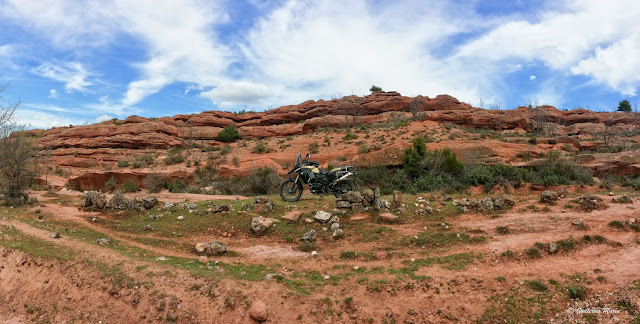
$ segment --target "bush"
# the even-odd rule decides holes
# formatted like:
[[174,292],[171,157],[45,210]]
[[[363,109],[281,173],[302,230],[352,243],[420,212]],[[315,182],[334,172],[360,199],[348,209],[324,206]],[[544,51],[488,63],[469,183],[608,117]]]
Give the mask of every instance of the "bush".
[[134,179],[129,179],[123,183],[120,189],[122,193],[129,193],[136,192],[140,190],[139,186],[137,184]]
[[184,192],[187,187],[187,185],[186,180],[182,179],[177,179],[175,180],[167,183],[166,186],[169,192],[174,193],[179,193]]
[[147,175],[143,181],[143,185],[146,187],[148,192],[151,193],[157,193],[161,191],[165,186],[166,184],[166,180],[164,177],[160,177],[157,173],[152,173]]
[[358,135],[354,134],[349,131],[342,139],[347,141],[348,140],[357,139],[358,137]]
[[145,168],[147,167],[153,163],[153,156],[149,154],[145,155],[144,155],[136,157],[133,163],[132,167],[135,168]]
[[319,144],[316,142],[309,144],[309,153],[314,154],[318,153],[318,148]]
[[587,291],[586,287],[580,286],[574,286],[568,288],[569,297],[572,299],[577,299],[582,300],[585,298]]
[[382,90],[382,88],[374,85],[373,84],[369,90],[372,92],[381,92]]
[[223,156],[231,152],[232,150],[231,146],[229,144],[225,144],[222,148],[220,152],[220,155]]
[[268,167],[259,167],[261,168],[252,169],[249,174],[246,178],[246,189],[247,193],[254,194],[274,194],[278,192],[280,183],[281,181],[280,177],[275,169]]
[[168,155],[166,159],[164,161],[166,165],[171,165],[180,163],[184,162],[184,157],[180,154],[178,155]]
[[532,247],[525,250],[525,254],[530,258],[534,259],[541,258],[542,256],[540,251],[541,250],[536,247]]
[[539,280],[529,280],[525,281],[525,283],[526,286],[533,290],[542,292],[548,290],[548,288],[544,283]]
[[122,161],[118,161],[117,166],[119,168],[124,168],[129,166],[129,161],[125,160],[120,160]]
[[369,149],[367,145],[365,144],[360,144],[357,150],[357,154],[365,154],[369,152]]
[[258,141],[255,146],[252,150],[251,152],[257,154],[262,154],[269,153],[273,150],[267,146],[263,141]]
[[114,175],[110,179],[105,182],[104,187],[104,191],[107,192],[111,192],[115,190],[117,188],[118,182]]
[[228,126],[218,133],[218,140],[222,141],[223,142],[231,142],[235,140],[240,138],[237,127],[235,125],[231,125],[229,126]]

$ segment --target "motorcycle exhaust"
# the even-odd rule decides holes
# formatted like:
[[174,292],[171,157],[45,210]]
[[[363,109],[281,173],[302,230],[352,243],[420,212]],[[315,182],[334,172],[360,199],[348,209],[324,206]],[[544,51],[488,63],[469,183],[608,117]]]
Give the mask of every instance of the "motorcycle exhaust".
[[348,173],[339,178],[335,180],[333,184],[335,184],[343,180],[352,175],[354,174],[350,172],[348,172]]

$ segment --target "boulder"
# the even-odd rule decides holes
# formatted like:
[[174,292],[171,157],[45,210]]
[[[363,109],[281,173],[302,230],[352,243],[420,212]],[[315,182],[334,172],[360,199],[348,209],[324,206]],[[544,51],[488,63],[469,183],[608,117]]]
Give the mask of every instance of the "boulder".
[[350,202],[351,203],[362,203],[363,199],[363,197],[361,193],[356,191],[349,191],[343,194],[342,195],[342,199]]
[[612,202],[615,203],[625,204],[629,204],[633,203],[632,199],[629,197],[625,195],[624,195],[620,197],[616,197],[612,198]]
[[300,238],[301,241],[315,241],[316,235],[316,231],[313,229],[312,229],[307,232],[303,234]]
[[551,254],[553,254],[557,252],[558,251],[558,247],[556,243],[551,242],[551,243],[548,244],[548,252]]
[[252,219],[251,229],[254,234],[261,235],[265,233],[268,229],[276,223],[278,222],[278,220],[273,218],[266,218],[262,216],[257,216]]
[[329,221],[332,215],[333,214],[323,211],[319,211],[315,214],[314,219],[320,222],[325,222]]
[[263,322],[267,320],[268,316],[268,311],[265,303],[260,300],[256,300],[251,306],[248,312],[250,318],[258,322]]
[[489,211],[494,209],[494,204],[492,199],[488,197],[486,197],[482,199],[480,203],[481,209],[485,211]]
[[400,191],[394,189],[393,194],[392,207],[394,208],[398,208],[402,206],[402,196]]
[[362,194],[363,200],[367,202],[370,206],[372,204],[375,197],[374,192],[372,189],[367,189],[362,192]]
[[337,200],[336,203],[336,207],[339,208],[349,208],[351,207],[351,203],[349,201],[343,200]]
[[99,238],[95,240],[96,244],[103,245],[107,245],[111,244],[111,240],[106,238]]
[[106,199],[104,195],[96,191],[87,191],[82,195],[81,200],[81,206],[84,207],[94,207],[99,208],[101,209],[105,207],[107,203]]
[[150,209],[154,208],[157,204],[158,203],[158,199],[155,197],[144,197],[146,198],[142,198],[142,206],[146,209]]
[[559,198],[558,192],[546,190],[541,195],[540,199],[540,203],[551,204],[555,204],[556,202]]
[[51,233],[51,238],[60,238],[60,234],[57,230],[56,232]]
[[196,252],[200,253],[204,253],[207,247],[208,243],[206,242],[200,242],[195,245],[195,248]]
[[296,222],[300,219],[299,218],[305,213],[301,211],[291,211],[282,216],[282,219],[291,222]]
[[335,230],[340,228],[340,224],[336,222],[337,223],[332,223],[330,227],[331,230]]
[[210,243],[206,246],[205,251],[206,254],[211,256],[220,255],[224,254],[227,250],[226,245],[219,241],[215,241]]
[[399,217],[390,213],[381,213],[379,216],[379,220],[386,223],[394,223],[398,221]]
[[333,239],[338,239],[344,236],[344,231],[342,229],[338,228],[334,230],[332,236]]
[[355,212],[360,212],[364,210],[365,208],[363,204],[361,203],[352,203],[351,206],[352,211]]

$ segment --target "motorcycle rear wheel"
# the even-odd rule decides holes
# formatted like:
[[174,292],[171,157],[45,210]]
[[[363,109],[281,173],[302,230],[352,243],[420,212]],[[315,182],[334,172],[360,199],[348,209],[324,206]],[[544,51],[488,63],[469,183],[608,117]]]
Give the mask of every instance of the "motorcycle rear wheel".
[[282,199],[287,202],[295,202],[299,200],[301,196],[303,191],[303,187],[301,182],[291,178],[289,178],[281,184],[279,192]]
[[334,185],[333,190],[334,188],[334,194],[336,198],[340,198],[342,194],[343,194],[349,191],[355,191],[356,189],[355,185],[349,180],[344,180]]

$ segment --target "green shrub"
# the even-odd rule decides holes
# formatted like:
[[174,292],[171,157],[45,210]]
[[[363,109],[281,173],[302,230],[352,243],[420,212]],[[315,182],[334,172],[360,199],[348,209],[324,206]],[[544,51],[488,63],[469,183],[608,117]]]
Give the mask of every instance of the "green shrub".
[[372,92],[381,92],[382,90],[382,88],[374,85],[373,84],[369,90]]
[[362,144],[360,145],[359,145],[357,150],[357,154],[365,154],[369,152],[369,149],[367,145],[366,144]]
[[568,288],[569,297],[572,299],[577,299],[582,300],[586,297],[587,290],[585,287],[581,286],[573,286]]
[[617,228],[624,228],[625,225],[624,222],[617,220],[615,220],[608,223],[609,226]]
[[541,250],[536,247],[532,247],[525,250],[525,254],[530,258],[534,259],[541,258],[542,256],[540,251]]
[[535,137],[530,137],[532,138],[529,138],[528,142],[530,143],[528,144],[535,145],[537,144],[537,138]]
[[342,139],[347,141],[350,140],[357,139],[358,137],[358,135],[354,134],[349,131]]
[[117,167],[120,168],[124,168],[129,166],[129,161],[125,160],[121,160],[117,162]]
[[115,190],[117,188],[118,182],[114,175],[110,179],[105,182],[104,187],[104,191],[107,192],[111,192]]
[[262,154],[269,153],[273,150],[267,146],[262,140],[258,141],[254,147],[251,152],[257,154]]
[[231,152],[232,150],[231,146],[229,144],[225,144],[220,151],[220,155],[223,156]]
[[316,250],[316,245],[314,242],[304,241],[299,247],[300,250],[304,252],[310,252]]
[[136,157],[133,163],[133,168],[145,168],[153,163],[153,156],[148,154]]
[[496,232],[499,234],[503,234],[503,235],[511,233],[508,227],[506,226],[497,226],[496,228]]
[[128,179],[130,180],[125,181],[120,188],[121,192],[126,193],[131,193],[136,192],[140,190],[139,186],[137,184],[134,179]]
[[357,252],[355,251],[342,251],[340,255],[340,258],[345,259],[353,259],[357,258]]
[[543,292],[548,290],[548,288],[542,281],[538,280],[527,280],[526,282],[525,280],[525,285],[531,289],[537,291]]
[[164,162],[165,162],[166,165],[171,165],[180,163],[184,162],[184,157],[180,154],[176,155],[168,155]]
[[235,125],[231,125],[229,126],[228,126],[218,133],[218,140],[222,141],[223,142],[231,142],[240,138],[240,136],[237,128]]
[[177,179],[175,180],[167,183],[166,186],[167,190],[172,193],[179,193],[184,192],[187,187],[187,185],[186,180],[182,179]]

